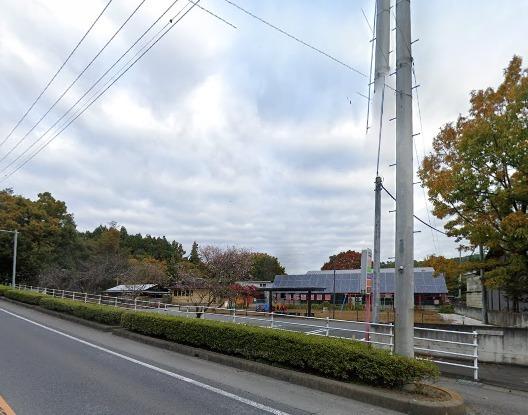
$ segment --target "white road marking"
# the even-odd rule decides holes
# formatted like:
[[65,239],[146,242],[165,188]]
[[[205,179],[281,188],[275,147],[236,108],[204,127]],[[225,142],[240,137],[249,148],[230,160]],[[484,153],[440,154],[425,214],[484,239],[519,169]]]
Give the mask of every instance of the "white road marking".
[[287,413],[270,407],[251,400],[209,385],[181,375],[141,361],[111,350],[97,345],[60,331],[36,322],[1,308],[0,311],[49,331],[85,345],[104,352],[114,356],[166,375],[179,380],[207,390],[218,394],[261,410],[276,415],[290,415]]
[[322,329],[318,329],[311,331],[306,332],[306,334],[317,334],[321,333],[327,329],[325,328],[320,328]]

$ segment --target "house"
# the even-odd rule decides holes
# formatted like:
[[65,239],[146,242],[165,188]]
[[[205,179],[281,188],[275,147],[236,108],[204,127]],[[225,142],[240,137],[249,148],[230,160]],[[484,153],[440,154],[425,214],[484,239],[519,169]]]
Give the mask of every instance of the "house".
[[105,289],[105,293],[111,296],[144,296],[156,298],[160,298],[165,295],[169,294],[169,290],[160,286],[157,284],[121,284],[106,290]]
[[172,296],[172,304],[209,304],[211,301],[213,296],[206,281],[201,278],[196,278],[191,281],[180,282],[173,284],[170,288]]
[[[355,303],[365,303],[366,282],[362,283],[361,270],[355,270],[336,270],[334,279],[334,271],[310,271],[305,274],[295,275],[276,275],[272,288],[286,287],[290,288],[317,287],[325,289],[321,293],[311,294],[313,302],[332,302],[334,292],[336,304]],[[415,305],[438,305],[446,302],[448,292],[444,276],[440,275],[436,276],[433,268],[427,267],[418,267],[414,269],[415,287]],[[381,269],[380,276],[380,296],[382,305],[393,305],[395,286],[395,268],[389,269]],[[307,300],[306,295],[293,292],[282,292],[273,294],[275,300],[282,301],[288,303],[303,302]]]

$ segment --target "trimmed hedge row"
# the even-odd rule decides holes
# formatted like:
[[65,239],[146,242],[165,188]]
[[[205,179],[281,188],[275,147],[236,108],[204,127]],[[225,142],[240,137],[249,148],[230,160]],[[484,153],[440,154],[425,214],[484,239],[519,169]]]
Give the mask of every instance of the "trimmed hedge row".
[[126,312],[124,309],[117,308],[101,305],[88,303],[84,303],[67,299],[57,298],[47,295],[30,291],[18,290],[12,290],[10,287],[0,286],[0,293],[9,298],[26,303],[40,306],[47,309],[63,313],[70,314],[83,319],[98,322],[104,324],[118,326],[120,325],[122,315]]
[[11,288],[9,286],[1,285],[0,286],[0,296],[4,296],[4,293]]
[[30,304],[37,305],[39,304],[40,300],[45,295],[39,293],[30,291],[18,290],[9,289],[4,292],[4,296],[15,300]]
[[392,355],[386,351],[373,348],[361,343],[347,340],[315,336],[308,336],[304,334],[222,322],[167,316],[144,312],[128,312],[123,315],[121,325],[128,330],[142,334],[196,347],[266,363],[303,371],[343,381],[361,382],[366,384],[393,388],[428,378],[436,378],[440,372],[434,363]]
[[118,326],[120,325],[122,315],[126,312],[124,309],[117,308],[101,305],[88,303],[84,303],[72,300],[55,298],[50,296],[43,296],[40,300],[39,305],[44,308],[72,315],[87,320],[95,321],[104,324]]
[[376,349],[355,341],[308,335],[265,328],[215,321],[163,315],[145,312],[132,312],[104,305],[92,304],[57,298],[29,291],[13,290],[0,285],[0,295],[30,304],[39,305],[44,308],[109,325],[119,325],[134,332],[208,350],[323,376],[343,381],[348,381],[393,388],[429,378],[436,378],[439,374],[437,366],[430,362],[395,356],[384,350]]

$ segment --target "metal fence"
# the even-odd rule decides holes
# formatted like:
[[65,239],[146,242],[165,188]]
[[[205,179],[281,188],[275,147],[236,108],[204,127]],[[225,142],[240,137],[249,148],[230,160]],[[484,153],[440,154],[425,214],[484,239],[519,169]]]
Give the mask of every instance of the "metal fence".
[[[33,291],[49,295],[53,297],[69,299],[86,303],[100,304],[136,310],[148,311],[194,318],[199,318],[272,328],[280,330],[301,332],[307,335],[315,335],[360,341],[394,352],[394,324],[386,324],[293,315],[275,312],[258,312],[253,310],[195,305],[169,304],[159,301],[142,300],[122,297],[22,285],[15,285],[16,289]],[[415,350],[419,358],[428,359],[440,365],[455,366],[472,370],[474,380],[478,380],[478,332],[471,332],[415,327]]]

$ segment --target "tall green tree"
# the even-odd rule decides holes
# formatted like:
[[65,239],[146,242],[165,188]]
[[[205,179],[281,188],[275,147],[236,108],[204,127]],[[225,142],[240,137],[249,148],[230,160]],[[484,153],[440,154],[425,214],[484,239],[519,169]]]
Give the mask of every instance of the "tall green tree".
[[445,227],[449,236],[454,236],[459,240],[466,239],[474,246],[483,246],[487,253],[485,266],[488,270],[485,283],[489,286],[501,286],[515,302],[528,292],[528,128],[528,71],[522,68],[522,59],[515,55],[504,72],[504,81],[496,88],[489,88],[472,92],[470,101],[471,107],[469,113],[444,126],[433,142],[433,152],[425,158],[419,172],[421,180],[427,187],[434,208],[433,213],[441,219],[447,219]]
[[252,279],[266,281],[273,281],[275,276],[285,274],[285,269],[280,263],[277,258],[268,254],[264,253],[252,253],[252,263],[250,272]]
[[[54,199],[49,192],[40,193],[35,201],[19,195],[15,195],[11,189],[0,190],[0,229],[12,230],[16,229],[20,232],[18,242],[17,269],[18,281],[24,281],[30,283],[35,283],[40,272],[52,266],[67,268],[73,267],[81,251],[73,215],[68,212],[65,202]],[[5,279],[10,275],[13,251],[11,234],[1,233],[0,238],[0,278]]]
[[198,244],[196,241],[194,241],[192,246],[190,254],[188,260],[192,263],[196,265],[200,264],[202,262],[201,261]]

